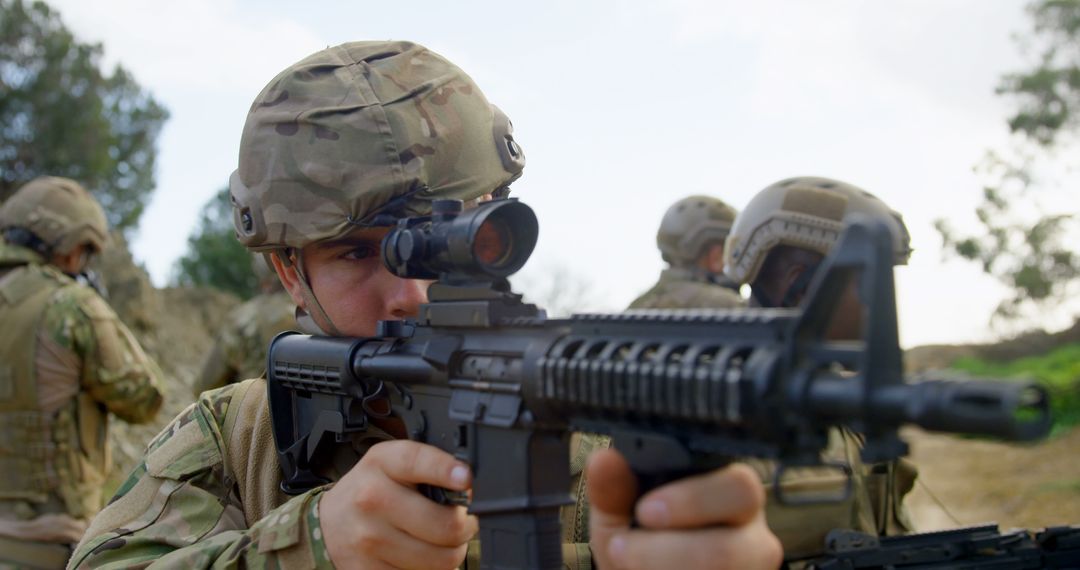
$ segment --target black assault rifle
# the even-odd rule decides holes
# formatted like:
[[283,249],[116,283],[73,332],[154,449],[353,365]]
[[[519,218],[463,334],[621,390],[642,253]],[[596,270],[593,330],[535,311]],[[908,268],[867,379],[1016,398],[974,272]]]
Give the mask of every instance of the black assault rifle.
[[995,524],[979,526],[893,537],[879,537],[849,530],[834,529],[826,538],[825,555],[809,564],[809,570],[849,570],[872,569],[922,570],[973,570],[1080,569],[1080,526],[1049,527],[1039,531],[1013,530],[1001,533]]
[[[314,464],[336,442],[346,442],[380,412],[372,399],[388,400],[411,438],[446,450],[471,465],[474,476],[470,511],[479,517],[482,569],[561,569],[559,507],[569,503],[568,434],[577,431],[609,434],[647,488],[749,456],[776,459],[782,467],[820,464],[830,428],[847,425],[865,436],[864,458],[872,462],[896,459],[908,451],[896,432],[902,424],[916,424],[926,429],[1028,440],[1045,435],[1049,425],[1048,402],[1042,389],[1022,383],[935,381],[905,384],[897,333],[890,233],[884,225],[868,221],[852,224],[819,270],[801,309],[658,310],[611,314],[581,314],[554,320],[510,290],[507,278],[525,263],[535,244],[539,226],[531,209],[516,200],[497,200],[463,212],[459,201],[436,201],[432,216],[404,219],[382,241],[383,264],[402,278],[435,279],[416,319],[382,322],[372,338],[333,338],[284,333],[273,340],[268,357],[268,391],[285,492],[298,493],[327,482],[315,473]],[[850,279],[856,279],[863,309],[864,338],[856,342],[829,342],[823,335]],[[427,489],[435,501],[464,503],[464,497],[439,489]]]

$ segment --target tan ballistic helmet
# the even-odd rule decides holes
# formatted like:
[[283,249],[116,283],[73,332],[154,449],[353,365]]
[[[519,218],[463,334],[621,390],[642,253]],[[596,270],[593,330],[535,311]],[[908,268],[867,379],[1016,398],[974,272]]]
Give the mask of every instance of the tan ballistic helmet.
[[267,85],[250,108],[242,135],[238,169],[229,180],[237,238],[251,250],[264,251],[288,247],[300,248],[316,241],[339,237],[358,227],[391,225],[398,217],[428,213],[432,199],[449,198],[467,200],[502,190],[520,176],[526,160],[514,137],[507,117],[489,103],[472,79],[454,64],[422,46],[407,42],[352,42],[320,51],[289,67]]
[[721,200],[703,195],[694,195],[682,199],[673,204],[664,214],[656,238],[657,245],[665,261],[674,266],[686,266],[693,265],[704,251],[705,247],[712,242],[723,242],[729,232],[736,217],[736,211]]
[[797,177],[780,181],[759,192],[738,216],[728,237],[724,251],[725,273],[739,284],[752,283],[756,278],[769,251],[779,245],[787,245],[806,249],[826,255],[838,239],[847,217],[855,213],[869,215],[885,221],[893,234],[894,264],[901,265],[906,264],[911,252],[909,234],[901,216],[872,194],[852,185],[832,179],[816,177]]
[[98,252],[102,251],[109,241],[107,220],[101,206],[85,188],[73,180],[59,177],[43,176],[29,182],[23,186],[0,207],[0,229],[19,227],[31,232],[55,253],[67,254],[79,245],[88,244]]

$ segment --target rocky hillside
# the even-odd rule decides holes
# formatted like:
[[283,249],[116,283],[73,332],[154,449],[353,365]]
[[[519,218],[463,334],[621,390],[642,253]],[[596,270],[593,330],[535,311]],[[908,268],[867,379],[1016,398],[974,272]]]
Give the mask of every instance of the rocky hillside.
[[992,361],[1008,361],[1028,356],[1045,354],[1062,345],[1080,342],[1080,318],[1071,328],[1055,333],[1047,333],[1043,331],[1035,331],[1022,334],[1013,338],[994,343],[966,345],[927,345],[913,348],[905,352],[905,361],[908,371],[913,372],[946,368],[959,358],[970,356]]
[[154,423],[134,427],[118,420],[111,422],[115,464],[114,481],[122,478],[142,454],[144,446],[169,421],[194,400],[191,387],[225,314],[240,301],[234,296],[210,288],[154,288],[143,268],[135,264],[122,239],[114,235],[117,242],[98,262],[98,269],[109,292],[109,301],[121,318],[132,330],[146,351],[158,364],[163,371],[166,384],[166,403]]

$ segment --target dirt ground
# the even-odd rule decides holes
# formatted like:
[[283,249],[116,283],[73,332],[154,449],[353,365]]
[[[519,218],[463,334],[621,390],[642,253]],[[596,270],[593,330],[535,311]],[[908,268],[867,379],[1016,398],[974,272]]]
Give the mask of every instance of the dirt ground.
[[[1034,528],[1064,524],[1080,525],[1080,426],[1069,431],[1034,445],[1018,445],[932,434],[913,429],[903,432],[912,447],[911,458],[920,468],[920,479],[906,503],[919,530],[934,530],[994,522],[1005,528],[1017,527]],[[1030,355],[1043,354],[1062,344],[1080,341],[1080,320],[1073,327],[1057,333],[1032,332],[1000,342],[980,345],[943,345],[916,347],[905,352],[906,369],[916,373],[945,368],[961,356],[973,356],[993,360],[1008,360]]]
[[926,531],[997,522],[1002,528],[1022,527],[1033,528],[1080,523],[1080,426],[1044,442],[1033,445],[1018,445],[933,434],[913,429],[904,432],[904,437],[911,444],[913,460],[920,469],[920,480],[906,502],[919,531]]

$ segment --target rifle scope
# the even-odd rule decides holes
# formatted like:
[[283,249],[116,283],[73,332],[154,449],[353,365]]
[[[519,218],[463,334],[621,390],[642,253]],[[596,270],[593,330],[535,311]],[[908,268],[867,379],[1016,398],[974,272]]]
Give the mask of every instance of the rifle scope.
[[538,223],[532,209],[514,199],[501,199],[482,203],[472,209],[464,210],[460,200],[437,200],[432,203],[432,215],[419,218],[405,218],[382,240],[382,261],[390,271],[399,277],[413,279],[486,280],[505,278],[519,270],[530,256],[536,244],[538,233]]

